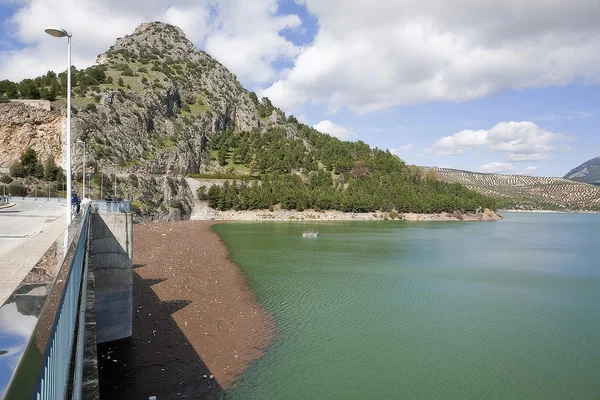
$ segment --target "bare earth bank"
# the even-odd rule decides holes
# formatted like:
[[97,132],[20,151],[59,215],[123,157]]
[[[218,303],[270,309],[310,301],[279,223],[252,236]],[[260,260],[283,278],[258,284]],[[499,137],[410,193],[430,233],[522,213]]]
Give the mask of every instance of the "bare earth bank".
[[134,238],[133,337],[122,341],[99,345],[101,396],[106,399],[146,399],[153,394],[159,399],[186,399],[206,398],[230,387],[253,360],[261,357],[275,335],[274,320],[263,308],[249,289],[241,270],[229,260],[226,248],[211,228],[213,221],[177,221],[134,225]]
[[264,220],[279,221],[325,221],[348,220],[364,221],[369,220],[389,220],[393,219],[409,221],[490,221],[503,219],[502,217],[492,210],[486,209],[477,213],[463,213],[457,212],[449,213],[447,212],[435,214],[398,213],[394,216],[387,212],[359,213],[350,213],[330,210],[324,211],[320,211],[308,210],[304,211],[278,210],[270,211],[266,210],[246,211],[220,211],[212,209],[205,202],[201,202],[194,209],[190,218],[192,220],[225,220],[232,221],[236,220],[251,221],[260,221]]

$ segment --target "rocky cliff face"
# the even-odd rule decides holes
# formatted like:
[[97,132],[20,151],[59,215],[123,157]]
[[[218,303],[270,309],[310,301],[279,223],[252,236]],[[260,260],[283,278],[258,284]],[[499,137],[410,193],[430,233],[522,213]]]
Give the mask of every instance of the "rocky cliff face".
[[19,103],[15,102],[0,105],[0,167],[7,168],[19,158],[22,151],[29,147],[34,148],[42,160],[46,160],[48,156],[53,156],[57,165],[61,162],[63,142],[64,141],[63,128],[64,119],[63,115],[57,112],[49,111]]

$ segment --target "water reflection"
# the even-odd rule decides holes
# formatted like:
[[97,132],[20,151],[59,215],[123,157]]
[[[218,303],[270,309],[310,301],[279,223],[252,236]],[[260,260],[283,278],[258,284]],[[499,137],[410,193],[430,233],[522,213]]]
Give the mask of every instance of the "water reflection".
[[17,289],[0,309],[0,397],[3,397],[6,389],[15,371],[30,340],[48,294],[50,284],[41,284],[24,284]]

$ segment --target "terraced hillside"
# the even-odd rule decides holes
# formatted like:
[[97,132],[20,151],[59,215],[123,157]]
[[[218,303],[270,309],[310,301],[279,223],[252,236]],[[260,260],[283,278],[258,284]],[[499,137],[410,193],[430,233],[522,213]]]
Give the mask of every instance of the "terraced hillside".
[[422,167],[426,171],[433,170],[440,180],[453,183],[457,182],[463,184],[469,188],[498,199],[500,208],[529,209],[570,210],[589,210],[600,211],[600,187],[561,178],[540,177],[479,173],[435,167]]

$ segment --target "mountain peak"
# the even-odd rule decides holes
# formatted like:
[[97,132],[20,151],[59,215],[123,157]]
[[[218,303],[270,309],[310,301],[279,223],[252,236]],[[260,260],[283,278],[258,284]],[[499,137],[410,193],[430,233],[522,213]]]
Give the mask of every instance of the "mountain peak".
[[[200,53],[188,39],[183,31],[178,27],[164,22],[154,21],[155,22],[143,23],[138,26],[132,34],[117,39],[115,44],[106,52],[98,56],[95,64],[105,64],[119,54],[140,57],[152,55],[167,55],[174,60],[183,60],[195,62],[200,60]],[[201,54],[208,57],[205,53]]]
[[576,181],[598,185],[600,186],[600,157],[596,157],[585,162],[567,173],[564,178]]

